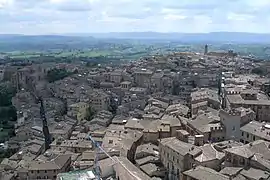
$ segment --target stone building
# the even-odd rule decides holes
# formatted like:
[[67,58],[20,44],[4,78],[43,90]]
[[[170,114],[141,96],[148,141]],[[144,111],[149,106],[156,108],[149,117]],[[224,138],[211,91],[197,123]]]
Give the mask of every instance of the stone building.
[[220,110],[219,115],[222,123],[226,129],[226,134],[225,139],[229,140],[230,139],[234,139],[239,141],[241,137],[240,128],[251,121],[255,119],[255,112],[250,109],[248,109],[241,107],[238,108],[229,110]]
[[247,91],[236,94],[230,94],[226,96],[226,104],[227,108],[240,108],[238,107],[250,108],[255,112],[255,116],[257,121],[266,121],[266,122],[270,120],[270,115],[269,111],[270,107],[270,101],[267,99],[259,99],[256,92],[252,91]]
[[79,122],[86,119],[88,114],[87,115],[88,111],[87,113],[89,106],[89,104],[84,102],[80,102],[78,103],[72,104],[68,106],[68,112],[67,114],[72,117],[76,118]]
[[110,99],[109,95],[101,91],[100,93],[100,91],[97,91],[93,92],[90,96],[91,100],[90,101],[91,108],[92,106],[96,111],[107,110],[108,110],[108,109],[110,105]]
[[168,172],[168,177],[173,180],[178,179],[182,177],[182,172],[183,172],[191,168],[192,168],[193,162],[194,162],[192,158],[192,157],[197,156],[201,154],[201,150],[197,147],[191,144],[181,141],[174,137],[170,138],[165,138],[160,140],[159,145],[160,155],[161,161],[164,165],[166,168]]
[[270,143],[270,125],[265,123],[263,123],[256,121],[252,121],[250,122],[242,127],[241,127],[240,131],[241,131],[240,141],[243,143],[247,144],[254,141],[258,140],[262,140],[269,141]]
[[34,160],[32,161],[27,165],[26,164],[24,168],[19,168],[18,171],[18,176],[20,180],[37,179],[47,179],[56,180],[58,174],[61,173],[66,172],[70,170],[71,160],[71,156],[69,155],[60,155],[56,157],[56,158],[49,161],[44,161],[46,162]]
[[153,72],[149,70],[145,69],[141,69],[141,70],[134,72],[134,78],[135,84],[139,87],[149,88],[151,84],[151,79]]
[[269,142],[261,140],[258,140],[253,142],[239,147],[235,147],[229,148],[225,150],[225,166],[244,167],[251,167],[259,169],[270,172],[270,163],[269,158],[270,160],[270,155]]

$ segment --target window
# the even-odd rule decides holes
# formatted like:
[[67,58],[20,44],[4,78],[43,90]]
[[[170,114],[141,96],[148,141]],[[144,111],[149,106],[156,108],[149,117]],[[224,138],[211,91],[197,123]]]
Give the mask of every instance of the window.
[[233,165],[237,165],[237,160],[235,159],[233,159],[233,163],[232,161]]
[[255,141],[255,136],[253,134],[253,141]]
[[242,136],[244,136],[244,132],[242,132]]
[[173,163],[175,161],[175,157],[173,155]]
[[249,133],[248,132],[246,136],[247,136],[248,139],[249,137]]
[[231,154],[230,153],[226,153],[226,161],[230,162],[231,160]]
[[243,158],[240,159],[240,164],[243,165],[244,165],[245,161],[245,159]]

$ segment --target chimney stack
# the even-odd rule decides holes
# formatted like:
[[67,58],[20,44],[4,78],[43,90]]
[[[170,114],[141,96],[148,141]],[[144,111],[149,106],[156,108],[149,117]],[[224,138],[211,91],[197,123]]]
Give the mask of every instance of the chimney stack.
[[195,139],[194,144],[197,146],[203,146],[204,144],[204,135],[195,135]]

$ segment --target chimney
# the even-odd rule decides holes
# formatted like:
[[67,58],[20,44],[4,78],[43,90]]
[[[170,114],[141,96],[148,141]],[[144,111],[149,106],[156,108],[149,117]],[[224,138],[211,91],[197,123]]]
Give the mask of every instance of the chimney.
[[188,143],[188,138],[190,134],[185,130],[179,130],[175,131],[177,132],[177,138],[182,141]]
[[204,135],[195,135],[194,145],[195,144],[197,146],[203,146],[204,144]]
[[18,152],[17,157],[19,160],[22,160],[23,155],[23,151],[19,151],[21,152]]

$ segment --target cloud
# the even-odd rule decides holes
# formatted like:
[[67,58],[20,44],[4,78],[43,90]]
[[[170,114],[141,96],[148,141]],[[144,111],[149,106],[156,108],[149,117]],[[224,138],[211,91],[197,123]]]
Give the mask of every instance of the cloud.
[[0,0],[0,33],[15,33],[34,34],[84,32],[84,33],[97,32],[126,31],[149,31],[172,32],[199,32],[222,31],[238,31],[261,32],[270,32],[270,0],[210,0],[205,1],[197,0],[138,0],[134,1],[130,0]]
[[63,11],[90,11],[91,9],[91,4],[96,2],[98,1],[94,1],[80,0],[51,0],[49,1],[52,6],[58,10]]

